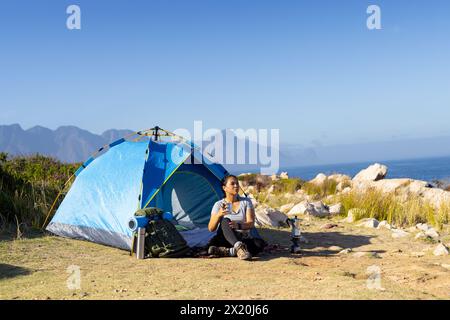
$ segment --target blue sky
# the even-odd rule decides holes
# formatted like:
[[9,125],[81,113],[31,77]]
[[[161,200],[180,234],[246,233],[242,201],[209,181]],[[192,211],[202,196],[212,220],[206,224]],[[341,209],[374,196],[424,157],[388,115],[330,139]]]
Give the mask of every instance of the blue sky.
[[[99,133],[110,128],[144,129],[157,124],[167,129],[191,128],[194,120],[203,120],[205,128],[279,128],[281,141],[285,143],[316,144],[326,145],[445,135],[450,135],[450,1],[362,1],[347,0],[335,1],[216,0],[80,1],[3,1],[0,5],[0,124],[20,123],[25,129],[39,124],[54,129],[61,125],[74,125]],[[66,25],[66,7],[75,3],[81,7],[81,30],[67,30]],[[371,3],[381,7],[382,30],[368,30],[366,26],[367,8]]]

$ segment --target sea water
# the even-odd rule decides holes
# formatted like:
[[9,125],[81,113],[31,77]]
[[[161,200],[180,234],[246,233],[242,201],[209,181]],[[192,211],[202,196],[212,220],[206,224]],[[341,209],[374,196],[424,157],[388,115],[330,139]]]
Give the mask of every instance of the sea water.
[[322,173],[329,175],[335,173],[345,174],[353,177],[359,172],[375,162],[383,164],[388,167],[388,173],[386,178],[409,178],[431,182],[438,180],[450,183],[450,157],[437,157],[435,158],[412,159],[406,160],[374,161],[369,162],[353,163],[332,164],[324,165],[296,167],[290,167],[280,168],[279,172],[286,171],[289,177],[297,177],[306,180],[313,179],[317,174]]

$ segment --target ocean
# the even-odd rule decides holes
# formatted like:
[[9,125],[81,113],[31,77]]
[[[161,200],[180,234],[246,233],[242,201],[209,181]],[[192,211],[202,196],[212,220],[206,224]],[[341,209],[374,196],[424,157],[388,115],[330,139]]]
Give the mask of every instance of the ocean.
[[295,167],[289,167],[281,168],[280,172],[284,171],[288,172],[288,177],[297,177],[306,180],[313,179],[319,172],[328,175],[335,173],[340,173],[348,175],[352,177],[363,169],[376,162],[386,165],[388,168],[388,172],[386,178],[409,178],[431,182],[437,180],[450,182],[450,157],[436,157],[434,158],[413,159],[405,160],[378,161],[355,163],[332,164],[326,165]]

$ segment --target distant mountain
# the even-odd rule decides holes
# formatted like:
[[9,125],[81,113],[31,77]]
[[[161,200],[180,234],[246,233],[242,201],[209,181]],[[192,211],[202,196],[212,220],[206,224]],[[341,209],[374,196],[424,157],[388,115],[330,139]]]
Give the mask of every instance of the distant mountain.
[[[274,163],[276,159],[271,154],[279,154],[279,167],[284,168],[288,167],[358,162],[410,159],[427,157],[450,156],[450,136],[417,139],[385,141],[362,144],[306,147],[308,146],[283,144],[276,148],[260,149],[261,145],[245,137],[240,139],[233,134],[225,130],[221,132],[224,138],[222,142],[224,147],[226,141],[233,143],[231,148],[222,153],[221,161],[228,170],[235,173],[242,172],[259,171],[260,167],[269,168],[271,163],[262,163],[259,154],[257,164],[226,164],[226,153],[232,151],[235,163],[237,159],[237,154],[245,154],[245,163],[249,162],[249,151],[253,149],[262,150],[268,160]],[[0,125],[0,151],[6,152],[12,155],[28,155],[37,153],[55,157],[64,162],[81,162],[85,160],[100,147],[118,139],[132,132],[131,130],[118,130],[112,129],[98,135],[74,126],[63,126],[53,130],[40,126],[36,126],[24,131],[19,124]],[[204,149],[210,142],[203,142]]]
[[100,136],[74,126],[61,126],[55,130],[51,130],[41,126],[36,126],[24,131],[18,123],[12,125],[0,125],[0,151],[13,155],[28,155],[37,153],[54,157],[64,162],[81,162],[85,160],[100,147],[117,139],[134,131],[129,130],[107,130]]

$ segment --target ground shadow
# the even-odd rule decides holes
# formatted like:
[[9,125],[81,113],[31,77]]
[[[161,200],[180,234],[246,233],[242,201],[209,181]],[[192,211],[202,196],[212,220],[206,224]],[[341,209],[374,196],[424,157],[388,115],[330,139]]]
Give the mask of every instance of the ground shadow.
[[0,280],[17,277],[18,276],[27,275],[32,273],[32,271],[26,268],[21,267],[7,264],[0,263]]
[[40,230],[41,229],[32,228],[28,228],[24,230],[21,230],[20,238],[16,237],[18,236],[16,227],[12,225],[2,229],[0,232],[0,242],[1,240],[5,241],[5,240],[9,241],[21,239],[31,239],[43,237],[50,234],[48,232]]
[[[262,228],[258,230],[264,240],[265,240],[271,245],[278,245],[279,249],[270,252],[261,254],[258,260],[265,261],[281,257],[288,257],[317,256],[330,256],[335,255],[340,252],[340,248],[332,248],[333,246],[345,249],[349,248],[353,250],[353,249],[370,244],[371,243],[370,239],[374,237],[370,235],[356,235],[346,234],[339,232],[302,232],[302,234],[308,241],[308,243],[300,243],[301,250],[301,254],[291,254],[289,249],[292,244],[291,239],[291,232],[287,229],[270,229]],[[381,253],[385,252],[384,250],[372,251],[371,252]]]

